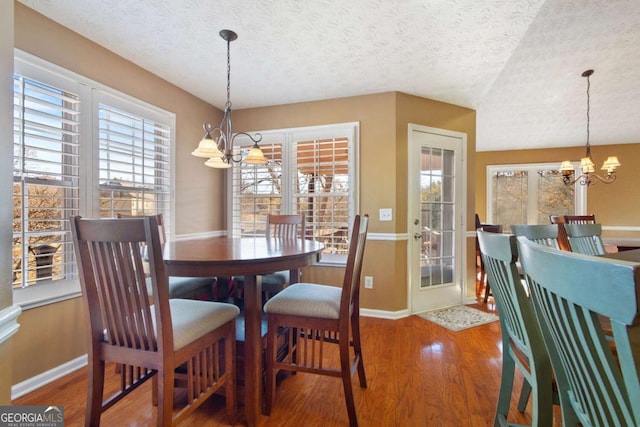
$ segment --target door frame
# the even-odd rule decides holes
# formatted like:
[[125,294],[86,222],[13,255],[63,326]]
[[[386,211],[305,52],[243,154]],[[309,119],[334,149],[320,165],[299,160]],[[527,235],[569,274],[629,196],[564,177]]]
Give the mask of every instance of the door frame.
[[407,233],[408,237],[407,246],[407,306],[410,314],[418,313],[413,308],[413,284],[412,260],[413,256],[412,249],[414,229],[413,223],[415,207],[412,195],[416,190],[413,183],[413,175],[418,171],[412,170],[412,151],[415,146],[414,132],[428,133],[436,135],[455,138],[460,140],[461,146],[460,158],[455,160],[461,174],[455,178],[458,184],[456,188],[460,194],[456,194],[456,214],[456,221],[458,229],[455,244],[459,245],[460,249],[455,259],[458,266],[454,279],[461,292],[456,305],[461,304],[465,301],[467,284],[467,234],[466,229],[467,199],[467,133],[460,132],[409,123],[408,128],[407,163],[408,188],[407,207]]

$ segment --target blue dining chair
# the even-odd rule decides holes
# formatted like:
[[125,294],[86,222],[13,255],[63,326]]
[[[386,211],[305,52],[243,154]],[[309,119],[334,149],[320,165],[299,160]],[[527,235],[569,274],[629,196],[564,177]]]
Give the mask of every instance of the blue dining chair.
[[532,403],[531,426],[550,426],[553,422],[553,409],[554,397],[551,364],[527,291],[521,280],[516,263],[518,257],[516,236],[499,234],[477,230],[477,236],[487,275],[492,285],[492,290],[499,316],[502,336],[502,374],[499,394],[494,421],[494,427],[508,425],[507,421],[513,388],[515,367],[525,376],[517,410],[524,412],[530,396],[533,392]]
[[565,228],[569,242],[573,252],[575,252],[590,255],[604,255],[606,252],[601,236],[602,230],[601,224],[575,223],[571,224],[565,224]]
[[[537,244],[523,237],[518,237],[520,258],[531,292],[534,308],[555,375],[561,405],[563,426],[640,426],[640,264],[562,251]],[[612,341],[608,340],[602,325],[601,317],[609,318],[613,334]]]

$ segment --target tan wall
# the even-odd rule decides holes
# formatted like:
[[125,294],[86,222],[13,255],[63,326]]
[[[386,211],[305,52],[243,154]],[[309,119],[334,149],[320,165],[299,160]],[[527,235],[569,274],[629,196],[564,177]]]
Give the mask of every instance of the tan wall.
[[[12,152],[13,87],[12,83],[13,67],[13,2],[1,2],[0,7],[0,149],[0,180],[3,184],[0,189],[0,215],[0,253],[7,254],[11,253],[12,237],[12,209],[4,208],[12,205],[11,185],[7,185],[12,179]],[[11,373],[12,337],[7,340],[0,341],[0,405],[9,405],[11,400],[10,391],[12,383]],[[3,259],[0,265],[0,312],[13,305],[11,264]]]
[[[589,187],[587,199],[587,213],[594,213],[597,220],[605,226],[640,226],[640,217],[637,213],[640,209],[640,143],[600,146],[592,146],[592,156],[598,168],[608,155],[617,155],[622,165],[617,172],[617,181],[612,184],[605,184],[599,183]],[[486,216],[486,166],[496,164],[553,162],[558,164],[565,159],[577,161],[584,155],[585,147],[577,147],[537,150],[520,150],[485,152],[476,152],[476,163],[475,176],[477,184],[475,206],[483,221]],[[604,236],[616,234],[604,232]]]
[[[409,123],[417,124],[467,133],[468,139],[467,149],[471,163],[475,149],[475,111],[422,98],[395,92],[235,111],[234,120],[240,130],[264,130],[357,121],[360,125],[360,213],[370,213],[371,220],[369,229],[371,233],[407,233],[407,131]],[[363,308],[396,311],[407,309],[407,240],[389,241],[378,241],[369,239],[362,274],[374,276],[374,290],[362,290],[361,303]],[[343,269],[327,267],[315,267],[306,270],[305,280],[321,281],[337,285],[341,284]],[[378,209],[383,208],[393,208],[393,222],[379,222]],[[474,206],[473,173],[468,175],[468,206]],[[474,248],[474,242],[470,241],[470,249]],[[471,268],[469,274],[474,275]]]
[[87,353],[85,319],[81,298],[72,299],[24,311],[20,317],[20,328],[13,341],[13,383],[17,384],[41,373],[63,364],[80,356]]
[[[222,175],[202,165],[204,160],[189,155],[202,137],[202,122],[206,119],[215,122],[221,120],[222,114],[219,110],[105,49],[33,11],[20,3],[15,2],[14,21],[15,47],[91,79],[176,114],[176,225],[175,234],[186,234],[226,229],[221,205],[225,200],[223,180]],[[84,343],[85,331],[80,298],[25,311],[19,319],[21,326],[14,339],[13,385],[86,353]],[[3,152],[7,158],[11,148]]]
[[[396,138],[398,154],[396,175],[398,180],[397,193],[399,208],[405,208],[398,212],[398,218],[407,221],[407,175],[406,170],[408,162],[407,158],[408,124],[410,123],[465,133],[467,137],[467,144],[464,148],[466,154],[467,176],[467,198],[465,209],[466,214],[467,230],[473,230],[473,214],[472,209],[466,209],[475,205],[475,191],[474,160],[476,141],[476,111],[469,109],[414,96],[400,93],[398,98]],[[467,241],[466,252],[467,266],[466,285],[467,283],[466,296],[470,297],[475,296],[475,240],[471,236]],[[407,231],[408,224],[405,222],[400,224],[400,229]]]

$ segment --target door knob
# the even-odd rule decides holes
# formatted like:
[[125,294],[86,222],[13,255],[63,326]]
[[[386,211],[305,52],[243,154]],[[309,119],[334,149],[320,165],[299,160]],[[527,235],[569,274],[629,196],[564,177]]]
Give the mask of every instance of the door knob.
[[414,235],[414,239],[416,239],[417,240],[422,238],[422,233],[415,233]]

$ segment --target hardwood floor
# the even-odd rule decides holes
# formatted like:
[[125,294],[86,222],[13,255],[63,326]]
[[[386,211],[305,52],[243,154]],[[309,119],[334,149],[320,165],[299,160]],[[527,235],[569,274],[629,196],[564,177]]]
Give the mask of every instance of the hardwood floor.
[[[354,378],[354,390],[360,426],[492,426],[501,375],[500,323],[495,322],[454,333],[414,315],[400,320],[390,320],[362,317],[361,321],[364,359],[368,383],[368,389],[361,389]],[[279,384],[271,417],[262,416],[262,426],[319,427],[349,425],[340,379],[300,373],[294,376],[288,376]],[[86,369],[81,369],[44,387],[14,401],[14,405],[64,405],[66,427],[84,425],[86,389]],[[149,382],[102,415],[102,426],[155,426],[155,409],[151,405],[151,383]],[[211,426],[228,425],[223,398],[214,396],[183,423],[188,426]],[[523,424],[531,423],[531,403],[523,415],[516,411],[516,395],[512,400],[511,421]],[[514,388],[519,391],[522,383],[522,376],[517,376]],[[492,305],[477,304],[476,307],[491,311]],[[115,375],[110,375],[110,387],[116,387]],[[328,356],[337,359],[337,353]]]

